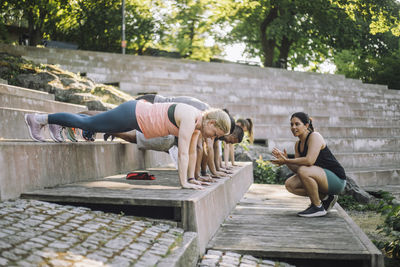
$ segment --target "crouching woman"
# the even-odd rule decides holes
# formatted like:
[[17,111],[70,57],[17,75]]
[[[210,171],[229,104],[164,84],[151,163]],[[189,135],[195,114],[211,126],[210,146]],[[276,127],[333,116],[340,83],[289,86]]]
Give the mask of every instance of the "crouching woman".
[[291,117],[290,122],[292,134],[299,139],[295,145],[295,158],[292,159],[288,158],[286,150],[282,151],[276,148],[273,149],[272,153],[275,158],[271,162],[277,165],[281,165],[285,164],[296,174],[286,180],[285,185],[288,191],[296,195],[310,197],[311,205],[303,211],[298,213],[298,216],[307,217],[313,217],[324,216],[334,205],[338,198],[338,194],[344,190],[346,183],[346,175],[344,169],[331,152],[321,134],[314,131],[311,118],[305,113],[301,112],[296,112]]

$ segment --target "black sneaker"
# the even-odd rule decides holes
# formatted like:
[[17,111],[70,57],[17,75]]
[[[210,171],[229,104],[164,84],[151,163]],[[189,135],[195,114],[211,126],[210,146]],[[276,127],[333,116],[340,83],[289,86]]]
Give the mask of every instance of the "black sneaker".
[[316,217],[325,216],[327,213],[322,204],[321,207],[318,207],[313,204],[311,204],[307,209],[303,211],[298,213],[297,215],[303,217]]
[[322,200],[322,204],[325,210],[328,211],[334,206],[338,199],[338,195],[329,195],[327,199],[326,200]]

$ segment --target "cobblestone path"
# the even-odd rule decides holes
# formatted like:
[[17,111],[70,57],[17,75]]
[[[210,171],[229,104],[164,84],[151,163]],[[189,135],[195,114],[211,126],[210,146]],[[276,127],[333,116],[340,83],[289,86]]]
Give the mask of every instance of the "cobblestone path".
[[164,257],[179,243],[184,231],[166,224],[154,223],[140,220],[130,217],[90,210],[86,208],[60,205],[45,202],[19,199],[14,201],[0,202],[0,266],[119,266],[154,266]]

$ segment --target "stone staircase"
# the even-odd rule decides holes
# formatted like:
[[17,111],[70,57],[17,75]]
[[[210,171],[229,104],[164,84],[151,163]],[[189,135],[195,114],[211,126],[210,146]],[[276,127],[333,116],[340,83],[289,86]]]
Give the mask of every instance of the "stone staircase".
[[255,123],[255,139],[266,143],[271,151],[273,147],[285,148],[292,154],[296,139],[292,137],[289,127],[289,117],[293,112],[302,111],[307,112],[313,119],[314,126],[326,139],[333,152],[344,166],[347,173],[363,186],[400,184],[400,151],[399,147],[400,129],[400,91],[390,90],[382,85],[364,84],[358,80],[346,78],[342,75],[303,73],[278,69],[264,68],[234,64],[211,63],[162,58],[102,53],[87,51],[73,51],[58,49],[45,49],[0,45],[0,50],[23,56],[28,59],[43,63],[58,64],[62,67],[71,71],[84,73],[97,82],[119,83],[121,89],[131,94],[155,92],[166,96],[179,95],[187,95],[199,98],[212,106],[228,108],[235,117],[252,117]]
[[[54,95],[4,84],[0,84],[0,183],[0,200],[16,198],[23,192],[36,189],[85,180],[89,180],[130,171],[136,169],[159,166],[170,162],[169,156],[164,153],[159,153],[152,151],[141,152],[134,144],[115,142],[105,142],[98,140],[94,142],[82,142],[74,143],[70,142],[60,143],[49,142],[43,143],[31,142],[24,120],[24,114],[35,112],[43,113],[62,112],[78,112],[88,109],[83,106],[54,101]],[[50,139],[47,131],[47,139]]]

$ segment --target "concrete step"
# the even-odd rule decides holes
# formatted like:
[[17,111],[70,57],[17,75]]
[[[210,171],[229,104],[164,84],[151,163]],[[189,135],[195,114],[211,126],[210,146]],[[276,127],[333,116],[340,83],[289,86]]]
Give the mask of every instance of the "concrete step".
[[356,181],[359,186],[365,186],[388,185],[400,185],[400,169],[399,164],[396,165],[392,165],[384,167],[370,167],[354,168],[350,168],[346,169],[346,174],[351,177]]
[[[357,138],[337,137],[335,138],[324,138],[327,144],[331,151],[336,152],[373,152],[377,151],[381,152],[400,151],[400,137],[384,137],[362,138]],[[293,138],[282,138],[280,139],[267,139],[268,147],[271,152],[274,147],[276,147],[282,150],[285,149],[290,153],[294,154],[294,146],[297,139]]]
[[270,81],[259,81],[250,85],[247,83],[242,83],[237,80],[233,80],[230,82],[211,82],[186,80],[156,79],[146,79],[142,78],[134,78],[133,81],[127,81],[121,82],[120,87],[123,91],[133,94],[140,92],[159,92],[160,94],[179,95],[185,95],[192,92],[197,93],[224,94],[233,92],[240,95],[256,93],[264,96],[268,96],[268,92],[279,91],[286,91],[295,93],[299,95],[304,94],[304,92],[328,94],[329,95],[349,95],[354,96],[358,94],[364,97],[372,97],[378,95],[382,96],[384,92],[366,90],[362,88],[347,90],[342,90],[335,87],[327,88],[325,86],[315,87],[311,87],[306,85],[290,84],[286,86],[281,83],[274,83]]
[[3,84],[0,84],[0,94],[8,94],[10,95],[21,96],[34,99],[51,100],[55,100],[55,96],[46,92],[39,91],[37,90],[33,90],[15,86]]
[[31,98],[23,96],[19,96],[7,94],[0,93],[0,107],[13,108],[31,110],[35,110],[43,112],[51,113],[60,112],[66,112],[77,113],[81,111],[87,110],[87,106],[73,104],[51,100],[47,100]]
[[[149,211],[147,217],[154,216],[166,220],[173,221],[186,231],[197,232],[200,255],[204,253],[206,245],[216,232],[222,223],[253,182],[252,163],[248,162],[240,162],[234,170],[231,178],[226,177],[222,178],[201,190],[184,189],[180,187],[177,170],[171,169],[160,169],[154,168],[148,171],[155,176],[156,180],[147,181],[141,180],[126,180],[124,175],[115,175],[78,183],[73,183],[45,189],[26,192],[20,197],[45,201],[69,203],[94,206],[99,204],[114,205],[125,205],[125,207],[132,207],[132,213],[140,208]],[[170,267],[175,265],[160,265],[156,266]],[[192,265],[178,265],[182,266],[194,266]]]
[[[334,114],[330,115],[323,115],[318,114],[311,116],[313,120],[313,124],[315,127],[324,126],[343,126],[347,127],[351,126],[356,127],[372,127],[389,126],[400,127],[400,118],[394,117],[372,117],[350,116],[337,116]],[[271,114],[265,114],[247,113],[245,114],[232,114],[236,118],[252,118],[255,124],[266,124],[264,123],[283,125],[288,127],[290,122],[290,117],[292,114],[279,115]]]
[[[18,197],[21,193],[26,191],[86,180],[94,179],[118,173],[125,173],[137,169],[142,169],[146,167],[158,167],[170,164],[171,160],[167,154],[162,152],[148,151],[142,151],[138,150],[135,144],[116,142],[89,142],[67,143],[44,143],[21,141],[3,142],[0,142],[0,173],[0,200],[4,200]],[[150,163],[145,161],[149,158],[153,160]]]
[[400,166],[400,151],[394,152],[363,152],[341,153],[333,153],[337,159],[342,165],[345,168],[382,168],[389,167],[395,165]]
[[[0,139],[20,139],[31,140],[24,117],[25,114],[34,113],[44,113],[33,110],[29,110],[12,108],[0,107],[0,120],[5,127],[0,127]],[[44,136],[46,139],[51,140],[48,132],[48,128],[46,125],[44,132]]]
[[[379,138],[392,137],[400,137],[400,127],[359,127],[331,126],[322,126],[320,127],[316,127],[315,130],[321,133],[325,138],[334,137],[344,138],[342,137],[353,138],[362,138],[375,137]],[[254,132],[257,139],[293,138],[293,136],[290,130],[290,126],[266,124],[261,125],[256,125]]]

